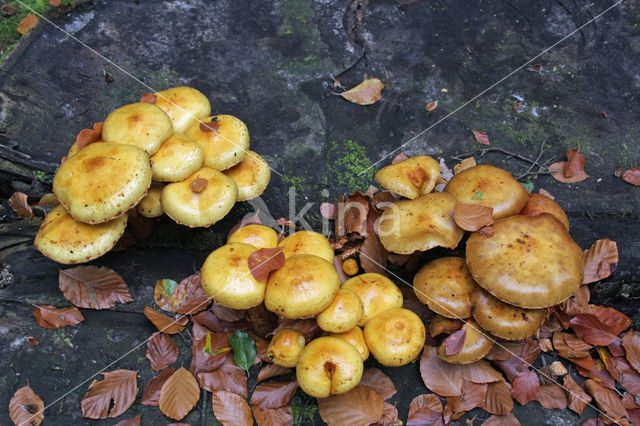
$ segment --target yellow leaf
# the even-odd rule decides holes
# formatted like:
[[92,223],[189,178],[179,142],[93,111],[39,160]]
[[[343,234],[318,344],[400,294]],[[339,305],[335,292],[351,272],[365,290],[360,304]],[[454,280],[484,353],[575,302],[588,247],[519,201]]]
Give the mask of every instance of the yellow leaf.
[[378,78],[364,79],[364,81],[350,90],[340,93],[341,96],[351,102],[361,105],[370,105],[376,102],[381,98],[384,85]]

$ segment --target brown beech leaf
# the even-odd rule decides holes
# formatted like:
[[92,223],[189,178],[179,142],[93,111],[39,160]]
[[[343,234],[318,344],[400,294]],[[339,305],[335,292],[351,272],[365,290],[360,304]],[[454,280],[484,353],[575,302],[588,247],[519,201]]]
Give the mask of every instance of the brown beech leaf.
[[349,101],[361,105],[370,105],[376,102],[381,98],[384,85],[378,78],[370,78],[363,81],[358,85],[349,90],[343,92],[338,95]]
[[[169,296],[172,310],[180,314],[195,314],[205,309],[209,306],[211,299],[201,287],[200,274],[196,273],[181,280],[176,287],[165,285],[163,290],[165,295],[169,290],[173,289]],[[159,290],[156,284],[156,292]]]
[[447,409],[444,411],[450,411],[453,419],[459,418],[464,413],[478,407],[482,406],[485,399],[486,399],[488,386],[487,384],[477,384],[469,381],[465,381],[462,390],[462,395],[458,397],[447,397]]
[[338,425],[370,424],[378,422],[382,417],[384,410],[384,401],[380,395],[373,389],[367,386],[359,385],[346,393],[325,398],[318,399],[318,404],[320,416],[329,426]]
[[276,426],[293,425],[293,412],[289,406],[281,407],[277,409],[272,409],[259,406],[253,406],[252,412],[258,426]]
[[455,332],[450,335],[444,340],[445,348],[446,355],[455,355],[459,353],[462,349],[464,345],[466,338],[466,333],[467,329],[466,325],[459,330]]
[[406,425],[409,426],[444,426],[445,424],[443,420],[443,414],[439,412],[432,410],[428,408],[421,408],[414,412],[409,414]]
[[497,382],[488,384],[486,398],[483,404],[482,408],[489,413],[499,415],[506,415],[510,413],[514,405],[511,395],[511,387],[506,381]]
[[398,392],[392,381],[389,377],[377,368],[367,368],[364,373],[361,379],[360,384],[371,387],[373,389],[386,401]]
[[489,238],[495,235],[495,229],[491,226],[487,226],[482,228],[478,231],[480,235],[486,238]]
[[290,399],[297,390],[299,386],[297,381],[292,381],[288,382],[274,382],[262,383],[257,386],[256,387],[251,397],[250,403],[253,405],[258,405],[267,408],[279,408],[289,404]]
[[541,351],[538,342],[531,340],[527,340],[523,344],[511,346],[503,345],[513,354],[508,359],[495,362],[498,366],[507,376],[510,381],[513,381],[516,377],[522,373],[529,371],[529,367],[537,358]]
[[141,424],[141,419],[142,415],[138,415],[133,417],[132,417],[121,420],[114,425],[115,426],[140,426]]
[[437,347],[425,346],[420,362],[420,373],[423,381],[428,389],[437,394],[444,397],[457,396],[461,396],[463,382],[462,373],[458,365],[448,363],[440,359],[437,353]]
[[437,108],[438,104],[438,100],[435,100],[435,101],[427,103],[426,105],[426,109],[428,112],[432,112],[433,111]]
[[585,158],[578,147],[577,149],[572,149],[567,152],[567,160],[564,172],[565,178],[573,178],[580,175],[584,172]]
[[609,389],[615,389],[615,382],[613,378],[609,373],[606,368],[606,367],[602,361],[598,359],[594,360],[591,358],[586,358],[592,361],[588,367],[575,362],[579,360],[571,360],[576,364],[578,371],[582,376],[591,378],[597,383]]
[[197,378],[202,388],[208,391],[213,392],[224,390],[234,393],[244,398],[248,396],[247,385],[247,377],[244,370],[235,365],[232,354],[228,354],[222,365],[213,371],[207,372],[201,372],[197,373]]
[[631,168],[625,171],[622,175],[622,179],[626,182],[636,186],[640,186],[640,168],[636,167],[635,168]]
[[336,240],[344,236],[366,237],[369,212],[371,206],[367,196],[358,191],[347,196],[346,201],[341,195],[335,204],[336,210],[334,225]]
[[34,315],[38,324],[42,327],[55,329],[65,327],[65,326],[77,324],[85,320],[84,318],[79,310],[75,307],[57,308],[52,306],[46,305],[39,306],[35,304]]
[[640,395],[640,374],[634,370],[624,357],[612,357],[613,370],[611,373],[616,380],[628,391],[635,395]]
[[441,334],[450,334],[458,330],[462,327],[464,323],[457,319],[453,319],[440,316],[436,316],[430,321],[429,326],[429,330],[432,337],[435,337]]
[[89,389],[81,401],[82,416],[85,418],[97,419],[112,418],[117,417],[124,413],[134,402],[138,391],[137,382],[137,371],[125,370],[115,370],[110,372],[103,372],[104,380],[100,381],[95,380],[90,384]]
[[212,406],[215,417],[223,426],[252,425],[253,423],[252,412],[244,398],[233,393],[225,391],[214,391],[212,397]]
[[28,204],[27,195],[21,192],[14,192],[8,200],[8,202],[14,211],[19,217],[24,218],[34,218],[35,215],[30,205]]
[[537,373],[532,371],[522,373],[513,380],[511,393],[512,397],[522,405],[525,405],[531,401],[536,400],[540,387],[540,383]]
[[157,95],[156,95],[152,93],[146,93],[142,95],[140,99],[140,103],[144,103],[155,104],[157,101]]
[[196,380],[190,372],[182,366],[170,376],[162,386],[158,403],[162,413],[173,420],[180,421],[188,414],[198,401],[200,396],[200,389]]
[[638,372],[640,372],[640,333],[634,330],[629,330],[624,336],[622,340],[622,345],[625,351],[625,356],[628,361],[633,368]]
[[158,406],[159,402],[160,393],[163,385],[175,371],[175,367],[168,367],[161,372],[158,376],[151,379],[148,383],[143,392],[141,399],[141,404],[148,406]]
[[504,380],[503,376],[497,371],[487,362],[484,360],[480,360],[473,363],[460,365],[461,373],[464,380],[479,384],[487,383],[491,383]]
[[219,123],[216,116],[209,122],[200,122],[200,123],[199,127],[202,132],[209,132],[207,133],[214,132],[219,133]]
[[213,371],[223,364],[230,350],[229,338],[232,332],[217,333],[209,332],[199,338],[194,337],[192,347],[192,356],[190,370],[195,376],[200,372],[208,372]]
[[190,184],[190,188],[192,192],[198,194],[202,192],[207,188],[209,180],[202,178],[198,178]]
[[293,370],[289,368],[284,367],[274,364],[265,364],[261,369],[258,374],[257,383],[259,383],[270,378],[279,376],[291,373]]
[[458,163],[454,166],[454,174],[457,174],[464,170],[477,165],[475,158],[471,157],[469,157],[464,159]]
[[608,418],[622,425],[630,425],[628,418],[628,414],[622,402],[615,391],[606,388],[602,386],[595,381],[590,379],[585,381],[582,385],[586,392],[592,396],[598,406]]
[[438,396],[434,394],[422,394],[413,398],[410,404],[409,411],[409,418],[413,414],[420,410],[424,408],[440,413],[443,413],[443,408],[442,403]]
[[493,415],[486,420],[481,426],[520,426],[521,424],[513,414],[509,414],[504,416]]
[[481,144],[486,145],[490,145],[489,137],[488,137],[487,133],[481,130],[473,130],[473,134],[476,141]]
[[397,407],[387,402],[384,402],[384,409],[382,418],[380,420],[379,424],[386,426],[402,426],[403,423],[399,420]]
[[576,333],[584,342],[595,345],[606,346],[612,343],[618,339],[617,335],[613,331],[609,325],[603,323],[596,315],[586,313],[582,313],[575,316],[570,320],[570,324]]
[[26,34],[29,30],[30,30],[38,23],[39,19],[34,15],[30,13],[29,13],[22,19],[17,28],[18,33],[22,35]]
[[360,248],[360,253],[359,257],[361,266],[364,271],[370,273],[376,273],[384,275],[386,274],[386,269],[388,257],[389,254],[382,244],[377,234],[373,232],[367,234],[361,247]]
[[562,323],[567,325],[570,318],[580,313],[582,313],[588,310],[589,306],[590,293],[589,286],[585,285],[581,285],[575,293],[571,295],[568,299],[557,306],[557,309],[561,311],[563,315]]
[[333,220],[334,218],[335,207],[333,203],[323,202],[320,206],[320,212],[322,217],[329,220]]
[[44,416],[44,404],[40,397],[28,386],[24,386],[16,391],[9,403],[9,409],[10,419],[17,425],[22,425],[37,426],[42,423]]
[[84,129],[80,131],[76,137],[75,143],[78,150],[81,150],[90,144],[100,140],[101,136],[102,136],[103,122],[97,122],[93,124],[93,129]]
[[493,208],[484,206],[477,204],[457,203],[454,208],[453,215],[454,220],[458,226],[465,230],[474,232],[486,226],[493,224]]
[[544,407],[548,409],[566,409],[568,402],[566,394],[564,390],[559,385],[555,384],[550,384],[548,385],[540,386],[539,392],[537,397],[537,401]]
[[626,410],[631,410],[640,409],[640,405],[636,401],[635,396],[630,393],[625,393],[625,394],[622,399],[623,406],[628,409]]
[[282,329],[291,329],[295,330],[299,332],[304,336],[307,343],[314,339],[321,331],[315,319],[299,320],[295,320],[288,319],[281,321],[277,328],[271,333],[275,334]]
[[147,341],[146,358],[151,362],[151,368],[155,371],[159,371],[164,369],[176,361],[179,353],[177,345],[174,342],[167,334],[158,332],[153,334],[151,338]]
[[613,308],[593,305],[590,305],[588,313],[595,315],[602,323],[609,326],[614,334],[619,335],[631,325],[631,321],[630,318],[621,312]]
[[153,323],[160,332],[168,334],[176,334],[183,330],[188,321],[188,317],[183,316],[178,319],[174,319],[162,314],[150,307],[146,306],[143,311],[144,315]]
[[249,256],[248,261],[249,268],[251,273],[256,280],[261,281],[266,280],[271,272],[280,269],[285,264],[285,257],[282,246],[277,248],[262,248],[255,251]]
[[553,335],[553,345],[556,351],[558,351],[559,355],[567,359],[588,357],[591,349],[592,349],[592,345],[586,343],[574,335],[561,332],[555,332]]
[[551,164],[548,168],[548,170],[551,174],[553,178],[560,182],[565,183],[574,183],[583,181],[590,176],[584,171],[576,176],[569,178],[565,176],[566,162],[562,161]]
[[105,267],[85,266],[80,266],[68,269],[59,271],[59,286],[65,297],[76,306],[81,308],[102,309],[110,308],[116,305],[116,303],[126,303],[134,301],[131,297],[127,286],[120,275],[112,270]]
[[609,239],[602,239],[596,241],[589,249],[584,252],[583,259],[584,278],[582,283],[586,284],[598,281],[608,277],[616,269],[619,259],[618,250],[616,242]]
[[206,310],[200,312],[192,317],[192,321],[204,327],[210,331],[219,332],[226,332],[238,330],[246,330],[250,328],[250,324],[246,320],[232,321],[226,321],[219,319],[212,311]]
[[210,309],[219,319],[226,321],[232,322],[241,320],[246,318],[247,310],[238,310],[226,307],[216,302],[213,302]]
[[563,383],[564,387],[568,392],[568,408],[575,412],[579,415],[581,415],[586,406],[590,403],[592,399],[574,380],[570,375],[565,375]]

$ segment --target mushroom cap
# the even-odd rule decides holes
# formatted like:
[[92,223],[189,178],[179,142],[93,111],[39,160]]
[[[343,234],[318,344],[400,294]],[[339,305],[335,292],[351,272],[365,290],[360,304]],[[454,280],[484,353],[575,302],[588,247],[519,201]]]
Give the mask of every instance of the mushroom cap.
[[299,331],[285,328],[276,332],[267,348],[267,356],[270,361],[277,365],[289,368],[292,368],[296,366],[300,354],[305,345],[305,338]]
[[369,320],[387,309],[403,307],[403,297],[399,288],[388,278],[378,273],[366,273],[351,278],[343,283],[342,288],[350,290],[356,293],[362,302],[364,312],[362,318],[358,324],[361,327],[366,325]]
[[230,115],[216,115],[200,120],[205,123],[210,122],[213,118],[217,119],[218,127],[218,131],[203,132],[200,128],[201,123],[197,122],[187,129],[185,135],[199,145],[204,154],[204,166],[222,171],[232,167],[237,164],[244,158],[249,147],[249,133],[247,127],[242,121],[235,117]]
[[563,224],[549,214],[544,213],[537,216],[530,217],[519,215],[512,216],[496,221],[493,226],[495,233],[492,237],[484,237],[476,232],[471,234],[466,246],[466,259],[473,278],[480,286],[499,299],[509,304],[526,308],[543,308],[558,304],[566,299],[577,290],[583,279],[582,250],[572,239]]
[[106,143],[92,143],[61,164],[53,180],[53,190],[57,198],[67,209],[74,219],[88,223],[103,223],[121,215],[136,205],[142,199],[150,185],[152,173],[147,154],[141,149],[132,145]]
[[299,357],[296,372],[297,381],[304,392],[313,397],[322,398],[344,393],[355,387],[361,380],[364,368],[362,358],[354,346],[338,338],[326,336],[317,338],[306,345]]
[[377,232],[384,247],[391,252],[401,254],[410,254],[416,251],[425,251],[438,246],[455,249],[465,232],[454,221],[452,214],[456,201],[454,197],[447,193],[429,193],[413,200],[406,200],[400,201],[386,208],[380,219]]
[[161,200],[163,185],[157,182],[153,182],[147,193],[137,205],[137,210],[140,215],[145,217],[152,218],[162,216],[163,210]]
[[444,188],[444,192],[452,194],[459,203],[477,204],[488,207],[493,208],[493,218],[498,219],[519,213],[529,199],[529,193],[508,171],[489,165],[478,165],[464,170],[453,177]]
[[414,277],[413,285],[415,293],[420,302],[427,304],[431,310],[445,317],[462,319],[471,317],[471,309],[470,294],[478,287],[472,278],[464,258],[458,257],[446,257],[437,259],[423,266]]
[[440,163],[431,157],[422,155],[409,158],[403,161],[385,167],[378,171],[375,176],[375,180],[385,188],[390,190],[410,199],[414,199],[422,195],[426,195],[432,191],[440,174]]
[[34,244],[38,250],[46,256],[59,263],[68,264],[87,262],[101,256],[113,248],[124,232],[128,216],[125,215],[107,222],[94,225],[75,221],[63,206],[59,205],[49,212],[45,218],[35,238]]
[[338,333],[332,333],[328,335],[345,341],[349,343],[355,347],[360,354],[364,362],[369,357],[370,353],[369,349],[366,343],[362,329],[357,326],[346,332]]
[[168,89],[156,93],[157,98],[155,104],[165,112],[170,118],[172,122],[174,131],[182,134],[200,118],[206,117],[211,114],[211,106],[209,101],[204,94],[193,88],[182,86]]
[[544,213],[549,213],[562,223],[568,231],[570,228],[569,219],[560,205],[550,198],[542,194],[534,193],[530,197],[527,203],[520,212],[521,215],[530,216],[535,216]]
[[243,201],[250,200],[259,196],[264,192],[270,180],[270,174],[271,170],[267,162],[258,154],[248,149],[243,159],[236,165],[224,171],[224,173],[233,179],[238,187],[238,201]]
[[162,143],[173,134],[173,129],[171,120],[167,114],[156,105],[147,103],[134,103],[118,108],[109,115],[103,123],[102,138],[103,142],[126,144],[136,146],[144,150],[150,155],[155,154],[159,149]]
[[227,307],[234,309],[247,309],[259,305],[264,299],[266,280],[259,281],[255,279],[249,268],[248,258],[257,249],[247,244],[239,243],[228,243],[212,252],[206,259],[201,269],[201,286],[213,300]]
[[477,361],[485,357],[491,350],[494,344],[494,340],[490,339],[482,330],[478,324],[470,320],[462,327],[466,329],[466,339],[460,352],[454,355],[446,355],[445,341],[438,347],[438,354],[441,359],[452,364],[469,364]]
[[266,289],[264,302],[267,309],[283,317],[291,319],[304,318],[316,315],[326,309],[331,303],[340,286],[340,280],[332,264],[317,256],[306,254],[300,254],[287,258],[283,267],[271,273],[269,277]]
[[234,231],[228,238],[228,242],[239,242],[251,245],[257,248],[275,248],[278,244],[278,234],[271,228],[267,226],[259,224],[250,224],[241,227]]
[[317,320],[317,324],[322,330],[333,333],[341,333],[352,329],[361,321],[364,311],[362,303],[358,295],[351,290],[344,288],[340,288],[329,306],[318,315]]
[[[68,153],[67,154],[67,158],[69,158],[74,155],[78,152],[80,151],[80,148],[79,150],[76,142],[74,142],[69,149]],[[99,140],[97,141],[91,143],[99,143],[104,142],[101,140]]]
[[289,257],[300,254],[311,254],[323,258],[332,264],[334,260],[334,252],[327,238],[323,235],[319,233],[311,231],[300,231],[292,234],[285,238],[279,243],[279,247],[282,247],[285,257]]
[[483,289],[479,287],[471,294],[471,301],[473,308],[473,316],[477,323],[485,330],[498,337],[509,340],[521,340],[535,335],[546,315],[544,309],[526,309],[507,304],[494,297]]
[[364,329],[364,337],[371,353],[380,364],[387,366],[400,366],[405,365],[417,358],[425,343],[426,335],[425,327],[421,319],[412,311],[402,308],[391,308],[373,317],[366,325]]
[[153,179],[159,181],[178,182],[185,179],[201,168],[204,156],[199,146],[182,134],[176,133],[164,141],[157,152],[150,158],[152,166],[153,175]]
[[[161,201],[165,213],[178,223],[193,227],[207,227],[222,219],[231,209],[235,203],[237,195],[237,189],[233,180],[222,173],[211,168],[203,167],[182,182],[170,183],[163,188]],[[198,179],[204,179],[208,182],[206,188],[200,193],[193,192],[191,184]]]

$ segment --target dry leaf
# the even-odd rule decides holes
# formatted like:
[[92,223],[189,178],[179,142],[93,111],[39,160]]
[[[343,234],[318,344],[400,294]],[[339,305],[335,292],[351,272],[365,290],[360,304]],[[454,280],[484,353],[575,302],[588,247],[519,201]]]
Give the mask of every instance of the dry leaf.
[[230,351],[229,337],[231,336],[232,332],[218,333],[213,333],[209,332],[199,338],[194,337],[192,345],[192,356],[190,370],[195,375],[200,372],[207,372],[215,370],[224,362],[228,352]]
[[640,372],[640,333],[634,330],[629,330],[624,336],[622,340],[622,345],[625,351],[626,358],[630,364],[636,371]]
[[250,328],[250,324],[245,319],[237,321],[225,321],[218,318],[212,311],[207,310],[198,313],[191,318],[193,322],[202,326],[209,331],[218,332],[226,332],[238,330],[246,330]]
[[509,415],[503,416],[493,415],[482,424],[482,426],[520,426],[521,424],[516,417],[512,414],[507,414]]
[[513,410],[513,400],[511,396],[511,387],[506,381],[498,382],[487,384],[487,395],[482,408],[489,413],[499,415],[507,415]]
[[575,316],[570,320],[570,324],[576,333],[584,342],[595,345],[606,346],[614,342],[618,339],[617,336],[610,327],[602,322],[599,318],[592,314],[584,313]]
[[202,178],[197,178],[190,184],[190,188],[192,192],[196,193],[200,193],[204,191],[207,188],[209,180]]
[[36,346],[39,344],[39,340],[36,338],[32,336],[28,336],[26,339],[28,343],[32,345],[32,346]]
[[640,168],[637,167],[626,170],[622,175],[622,179],[626,182],[636,186],[640,186]]
[[431,426],[444,426],[443,414],[432,410],[428,408],[422,408],[410,414],[409,414],[406,425],[409,426],[422,426],[426,425]]
[[479,130],[473,130],[473,134],[476,141],[481,144],[486,145],[490,145],[490,141],[488,136],[486,132]]
[[458,163],[454,166],[454,175],[459,173],[469,168],[474,167],[477,165],[476,161],[473,157],[469,157],[464,159]]
[[24,218],[34,218],[35,216],[33,211],[30,205],[28,204],[27,195],[21,192],[14,192],[8,200],[8,202],[14,211],[19,217]]
[[118,303],[126,303],[134,301],[131,297],[127,286],[122,277],[112,270],[104,267],[86,266],[80,266],[68,269],[59,271],[59,286],[66,299],[78,307],[96,309],[104,309],[113,307]]
[[211,300],[201,287],[199,272],[185,278],[178,283],[170,279],[157,280],[154,292],[154,302],[162,309],[169,312],[177,312],[181,314],[195,314],[207,308]]
[[216,116],[209,122],[200,122],[199,129],[203,132],[209,133],[214,132],[219,133],[219,123]]
[[420,362],[420,372],[423,381],[428,389],[437,394],[444,397],[457,396],[461,395],[463,380],[461,370],[458,365],[447,363],[439,358],[436,347],[425,346]]
[[78,150],[81,150],[90,144],[98,141],[101,139],[103,126],[103,122],[95,122],[92,129],[84,129],[80,131],[76,137],[75,143]]
[[566,409],[568,402],[566,394],[564,390],[559,385],[555,384],[551,384],[547,385],[541,386],[537,397],[537,401],[544,407],[548,409]]
[[406,160],[409,158],[406,154],[402,153],[401,153],[397,155],[392,159],[392,164],[396,164]]
[[616,388],[615,381],[611,376],[607,370],[606,367],[602,361],[598,359],[594,360],[591,358],[587,358],[590,362],[582,364],[575,361],[581,361],[579,360],[572,360],[576,365],[579,373],[584,377],[588,377],[592,379],[601,386],[614,390]]
[[334,220],[334,215],[335,207],[333,203],[323,202],[320,206],[320,212],[323,218],[330,220]]
[[61,2],[61,0],[49,0],[49,4],[54,7],[56,7],[60,6]]
[[579,176],[584,172],[585,158],[578,147],[577,149],[572,149],[567,152],[567,160],[564,172],[565,178],[573,178]]
[[34,15],[30,13],[23,18],[17,28],[17,31],[22,35],[26,34],[29,30],[30,30],[37,24],[39,19]]
[[197,378],[203,389],[212,392],[223,390],[234,393],[244,398],[248,396],[247,385],[247,377],[244,370],[235,365],[232,354],[228,354],[225,359],[222,365],[213,371],[207,372],[201,372],[197,373]]
[[288,382],[272,382],[259,384],[255,389],[251,397],[250,403],[253,405],[258,405],[267,408],[279,408],[289,404],[289,402],[299,387],[297,381],[292,381]]
[[590,304],[588,313],[592,314],[598,318],[602,323],[608,325],[611,329],[613,334],[619,335],[628,328],[631,324],[630,318],[621,312],[613,308],[593,305]]
[[185,315],[176,320],[162,314],[150,307],[146,306],[143,311],[144,315],[153,323],[160,332],[168,334],[174,334],[178,333],[184,329],[188,319]]
[[84,318],[79,310],[75,307],[59,308],[47,305],[39,306],[35,304],[34,315],[38,324],[42,327],[55,329],[65,327],[65,326],[77,324],[85,320]]
[[41,424],[44,418],[44,404],[40,397],[28,386],[24,386],[16,391],[9,403],[9,412],[11,420],[17,425],[24,425],[37,426]]
[[503,376],[497,371],[485,360],[480,360],[473,363],[460,365],[461,373],[464,380],[478,384],[491,383],[504,380]]
[[513,380],[511,393],[512,397],[522,405],[524,405],[536,399],[540,389],[540,382],[537,374],[533,371],[529,371],[521,374]]
[[152,93],[146,93],[142,95],[140,99],[140,103],[144,103],[155,104],[157,101],[157,95],[156,95]]
[[450,417],[456,419],[466,412],[478,407],[482,406],[487,394],[488,384],[478,384],[466,381],[464,382],[462,389],[462,395],[458,397],[447,397],[447,406],[445,410],[447,419]]
[[365,80],[353,88],[344,92],[340,93],[340,96],[349,101],[361,105],[370,105],[376,102],[381,98],[384,85],[377,77]]
[[266,408],[259,406],[254,406],[252,412],[258,426],[276,426],[293,425],[293,412],[289,406],[282,407],[275,409]]
[[409,418],[414,413],[424,408],[426,408],[439,413],[443,413],[443,408],[442,403],[438,397],[434,394],[423,394],[417,396],[413,398],[410,404],[409,411]]
[[385,426],[402,426],[403,424],[399,419],[398,415],[398,411],[396,407],[390,403],[384,402],[384,408],[383,415],[379,423]]
[[215,391],[212,396],[212,406],[215,417],[223,426],[253,425],[253,420],[251,410],[245,399],[233,393],[225,391]]
[[283,247],[278,247],[276,248],[262,248],[255,251],[248,257],[248,265],[251,273],[256,280],[261,281],[266,280],[271,272],[283,268],[285,261],[285,256],[283,252]]
[[438,104],[438,100],[435,100],[435,101],[428,103],[427,102],[426,109],[429,112],[431,112],[437,108]]
[[564,358],[570,359],[571,358],[581,358],[588,357],[591,349],[592,345],[586,343],[574,335],[560,332],[555,332],[553,336],[553,345],[556,351]]
[[361,385],[369,386],[373,389],[386,401],[398,392],[392,381],[389,377],[377,368],[366,368],[360,382]]
[[567,375],[568,371],[564,365],[559,361],[554,361],[550,366],[550,368],[552,372],[555,376],[562,376]]
[[141,424],[141,419],[142,415],[139,415],[125,419],[122,420],[116,423],[114,426],[140,426]]
[[466,340],[466,336],[467,326],[465,325],[459,330],[455,332],[450,335],[444,340],[445,350],[446,355],[450,356],[458,354],[462,349]]
[[614,421],[622,425],[630,425],[628,418],[628,414],[622,402],[615,391],[606,388],[595,382],[595,380],[588,380],[583,383],[583,387],[594,399],[599,408],[603,411],[605,415]]
[[429,323],[429,330],[432,337],[435,337],[441,334],[450,334],[460,329],[464,324],[461,320],[443,317],[444,316],[435,316]]
[[141,400],[141,404],[148,406],[158,406],[160,394],[162,387],[167,380],[172,376],[175,371],[175,367],[168,367],[161,372],[158,376],[151,379],[145,388],[142,395]]
[[100,381],[95,380],[89,385],[89,390],[84,396],[81,402],[82,415],[84,418],[99,419],[103,419],[109,417],[113,418],[121,415],[134,403],[138,391],[137,384],[137,371],[125,370],[115,370],[110,372],[103,372],[104,380]]
[[367,234],[362,245],[361,245],[359,253],[360,264],[363,270],[368,273],[376,273],[386,275],[386,267],[389,253],[382,244],[376,232],[372,232]]
[[367,425],[378,422],[381,418],[384,412],[384,401],[380,395],[370,387],[359,385],[346,393],[325,398],[318,399],[318,407],[321,418],[331,426],[353,425],[360,424]]
[[179,353],[177,345],[173,341],[167,334],[157,332],[147,341],[146,358],[151,362],[151,368],[155,371],[159,371],[164,369],[176,361]]
[[200,396],[200,389],[196,380],[189,371],[182,367],[176,371],[172,375],[164,384],[161,389],[159,400],[159,407],[162,413],[173,420],[180,421],[188,414],[198,401]]
[[[616,242],[609,239],[599,239],[589,249],[584,252],[583,257],[583,264],[584,276],[582,284],[587,284],[601,280],[610,276],[617,265],[619,259],[617,246]],[[614,265],[613,270],[610,268]]]
[[563,385],[567,389],[568,393],[568,408],[575,412],[579,415],[581,415],[585,407],[591,402],[592,398],[587,394],[584,391],[574,380],[570,375],[565,375]]
[[259,383],[270,378],[291,373],[293,370],[289,368],[284,367],[274,364],[265,364],[261,369],[258,374],[257,383]]
[[457,225],[463,229],[469,231],[474,232],[486,226],[493,224],[493,208],[484,206],[477,204],[456,203],[453,212],[453,218]]

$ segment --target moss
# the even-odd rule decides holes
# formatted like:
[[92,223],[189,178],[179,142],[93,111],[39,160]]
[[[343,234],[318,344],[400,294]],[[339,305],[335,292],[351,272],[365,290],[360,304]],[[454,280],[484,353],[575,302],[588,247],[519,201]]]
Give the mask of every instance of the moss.
[[315,418],[318,413],[318,406],[309,404],[303,407],[294,405],[291,405],[291,409],[294,417],[293,424],[313,423]]
[[333,141],[329,144],[326,157],[328,161],[327,169],[338,185],[346,188],[352,191],[361,190],[365,191],[372,182],[375,172],[372,166],[371,160],[367,157],[365,148],[356,142],[351,140],[345,140],[341,142]]

